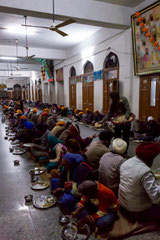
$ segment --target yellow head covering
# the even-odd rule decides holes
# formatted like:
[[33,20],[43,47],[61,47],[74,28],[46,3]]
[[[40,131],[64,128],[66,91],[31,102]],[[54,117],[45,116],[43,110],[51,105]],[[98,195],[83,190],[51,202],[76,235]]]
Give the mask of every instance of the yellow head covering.
[[79,115],[83,115],[84,113],[83,112],[79,112]]
[[74,113],[77,113],[78,111],[78,109],[76,109],[75,108]]
[[60,121],[56,123],[56,126],[64,125],[65,127],[65,122],[64,121]]
[[58,109],[61,109],[61,107],[62,106],[58,105]]
[[49,109],[48,108],[44,108],[43,111],[44,112],[45,112],[49,113]]
[[6,109],[10,108],[6,105],[4,105],[4,108]]
[[24,115],[23,115],[19,118],[22,119],[26,119],[28,118]]
[[34,109],[31,111],[36,113],[37,111],[37,109],[36,108],[32,108]]
[[61,107],[61,110],[64,110],[64,107]]
[[16,112],[18,114],[22,114],[22,111],[18,109]]
[[90,110],[87,108],[86,107],[85,112],[88,112]]

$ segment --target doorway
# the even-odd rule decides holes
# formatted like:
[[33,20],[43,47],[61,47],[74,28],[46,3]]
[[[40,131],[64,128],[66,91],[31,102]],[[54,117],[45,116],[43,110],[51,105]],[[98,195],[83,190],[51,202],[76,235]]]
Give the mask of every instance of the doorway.
[[57,99],[58,105],[64,105],[64,86],[63,81],[59,81],[58,83],[57,81]]
[[70,70],[69,86],[69,96],[70,108],[75,109],[76,109],[76,71],[74,67],[72,66]]
[[14,99],[18,99],[20,97],[21,100],[22,98],[22,89],[20,85],[19,84],[15,84],[14,86],[14,90],[13,95]]
[[104,62],[103,77],[103,113],[107,113],[109,109],[110,105],[110,93],[113,91],[119,91],[119,61],[117,55],[111,52],[106,58]]
[[94,112],[93,111],[94,109],[93,105],[94,107],[94,93],[93,76],[93,70],[94,72],[93,64],[90,62],[88,60],[84,67],[84,74],[82,76],[82,86],[83,92],[82,90],[83,98],[83,110],[84,112],[87,107],[90,111]]
[[157,120],[160,118],[160,74],[152,74],[154,75],[150,75],[142,76],[140,78],[140,94],[139,111],[139,115],[140,119],[145,119],[149,116],[153,116],[154,119]]

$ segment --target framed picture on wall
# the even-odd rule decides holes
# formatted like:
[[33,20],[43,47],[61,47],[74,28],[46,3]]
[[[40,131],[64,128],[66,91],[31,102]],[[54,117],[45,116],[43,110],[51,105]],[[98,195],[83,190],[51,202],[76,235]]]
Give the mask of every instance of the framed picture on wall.
[[132,22],[132,33],[133,45],[134,63],[135,75],[142,75],[160,72],[160,18],[160,1],[158,1],[137,13],[140,15],[136,17],[135,13],[131,18]]

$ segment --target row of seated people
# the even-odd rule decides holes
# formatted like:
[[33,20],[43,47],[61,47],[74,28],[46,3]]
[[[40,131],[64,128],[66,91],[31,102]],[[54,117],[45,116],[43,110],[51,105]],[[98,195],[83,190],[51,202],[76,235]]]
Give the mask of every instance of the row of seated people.
[[137,139],[141,141],[153,141],[157,142],[159,141],[160,131],[160,123],[157,121],[151,116],[150,116],[142,120],[139,120],[137,119],[133,122],[132,127],[133,135],[134,139]]
[[[33,123],[18,109],[16,113],[8,110],[6,114],[10,122],[11,127],[16,133],[16,137],[12,140],[19,139],[22,144],[25,142],[34,142],[35,144],[31,151],[33,155],[39,163],[44,163],[51,175],[51,184],[52,192],[57,198],[61,210],[66,214],[70,214],[78,219],[78,227],[87,223],[97,232],[109,231],[117,218],[117,212],[119,208],[127,214],[131,220],[131,218],[141,221],[160,221],[160,186],[155,182],[155,178],[150,168],[155,157],[159,154],[160,150],[159,145],[155,143],[142,143],[137,146],[136,151],[136,155],[132,158],[126,160],[123,155],[127,147],[127,143],[123,140],[119,138],[115,139],[111,142],[113,136],[112,132],[106,131],[100,132],[98,141],[92,142],[95,135],[90,136],[85,139],[81,139],[79,127],[74,124],[61,121],[50,131],[46,123]],[[54,132],[55,127],[60,127],[58,131]],[[57,134],[63,127],[63,131]]]

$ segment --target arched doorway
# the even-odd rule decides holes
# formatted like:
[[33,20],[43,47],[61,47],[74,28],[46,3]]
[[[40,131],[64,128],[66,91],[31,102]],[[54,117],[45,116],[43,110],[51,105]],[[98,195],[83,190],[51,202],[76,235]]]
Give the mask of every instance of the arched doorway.
[[110,52],[107,56],[104,62],[103,71],[103,113],[107,113],[109,109],[110,103],[110,92],[115,91],[119,91],[119,61],[117,55],[112,52]]
[[76,69],[72,66],[70,70],[69,86],[69,96],[70,108],[75,109],[76,109]]
[[93,82],[93,70],[94,72],[93,64],[89,61],[88,60],[84,66],[84,74],[82,75],[83,91],[83,111],[87,108],[91,111],[93,111],[94,106],[93,91],[94,90],[93,85],[94,87]]
[[13,87],[14,91],[13,89],[13,95],[14,99],[18,99],[19,97],[22,98],[22,90],[21,85],[17,84],[16,83]]

